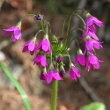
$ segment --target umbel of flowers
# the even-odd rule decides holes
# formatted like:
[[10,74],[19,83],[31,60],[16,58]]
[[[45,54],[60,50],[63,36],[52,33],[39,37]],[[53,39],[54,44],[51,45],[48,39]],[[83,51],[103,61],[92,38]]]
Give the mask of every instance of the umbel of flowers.
[[[32,16],[35,20],[36,22],[40,22],[42,29],[36,33],[36,35],[24,45],[22,51],[23,53],[29,51],[30,53],[30,55],[34,55],[35,57],[33,64],[36,64],[42,67],[42,70],[40,78],[41,80],[45,80],[47,84],[49,84],[54,81],[60,80],[64,80],[63,79],[66,73],[65,72],[65,64],[63,63],[63,59],[68,56],[70,64],[69,65],[70,68],[69,73],[72,80],[76,80],[81,77],[81,75],[78,71],[77,66],[78,62],[81,66],[85,66],[87,71],[90,71],[91,67],[93,66],[94,69],[99,69],[100,67],[99,62],[103,62],[103,61],[98,59],[95,52],[95,49],[99,49],[98,50],[103,48],[102,43],[99,38],[96,34],[96,26],[101,27],[103,27],[103,22],[98,19],[95,17],[89,14],[85,13],[86,20],[83,19],[80,15],[72,13],[73,14],[69,17],[71,18],[72,15],[78,15],[79,19],[80,17],[84,24],[84,25],[81,31],[83,31],[82,36],[80,36],[81,41],[79,41],[79,49],[77,50],[77,54],[75,62],[72,62],[71,59],[69,52],[71,50],[69,46],[68,47],[68,42],[70,43],[71,40],[69,32],[70,22],[72,20],[68,20],[67,34],[64,37],[64,22],[63,25],[62,32],[60,37],[58,37],[49,33],[50,31],[51,33],[50,25],[49,23],[45,23],[44,17],[40,14],[35,15],[33,14],[29,15]],[[21,23],[23,19],[15,26],[13,26],[8,29],[4,29],[4,33],[5,35],[10,34],[12,34],[12,41],[15,42],[18,40],[22,41],[21,28]],[[40,41],[38,45],[36,43],[37,37],[40,32],[44,33],[43,34],[43,38]],[[80,42],[82,42],[84,43],[84,48],[80,48],[83,44]],[[55,105],[55,102],[53,101],[54,104],[51,109],[54,110],[55,110],[53,106]],[[54,95],[51,97],[55,98]],[[48,58],[48,63],[47,61]]]

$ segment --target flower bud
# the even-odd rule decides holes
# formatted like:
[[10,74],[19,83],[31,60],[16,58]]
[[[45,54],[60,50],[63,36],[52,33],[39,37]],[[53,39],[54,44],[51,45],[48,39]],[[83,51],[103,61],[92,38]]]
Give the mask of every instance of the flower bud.
[[62,56],[58,56],[57,59],[57,63],[60,63],[62,60]]
[[36,21],[41,21],[39,20],[43,19],[41,14],[37,14],[39,15],[36,15]]
[[65,73],[64,69],[63,71],[62,69],[59,74],[62,76],[60,77],[64,77]]
[[52,39],[53,44],[54,43],[58,43],[58,40],[56,36],[54,35]]
[[61,37],[58,39],[62,41],[62,40],[65,38],[61,36]]

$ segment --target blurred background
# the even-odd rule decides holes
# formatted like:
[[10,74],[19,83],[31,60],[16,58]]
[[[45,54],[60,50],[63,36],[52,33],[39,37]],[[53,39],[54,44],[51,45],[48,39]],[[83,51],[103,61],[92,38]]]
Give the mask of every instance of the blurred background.
[[[106,110],[110,110],[110,0],[0,0],[0,60],[7,66],[14,76],[20,83],[24,89],[27,93],[29,97],[30,103],[31,101],[32,110],[50,110],[51,89],[52,85],[48,85],[44,82],[39,79],[41,69],[38,65],[33,65],[33,57],[28,52],[22,54],[22,48],[19,42],[13,43],[10,36],[3,36],[3,29],[8,28],[16,24],[21,18],[27,14],[31,13],[36,14],[40,13],[43,14],[45,19],[50,22],[52,27],[52,31],[56,36],[60,36],[62,27],[63,19],[64,21],[65,16],[69,15],[73,11],[78,8],[86,9],[88,11],[94,16],[101,20],[104,24],[103,28],[97,28],[97,34],[103,42],[103,49],[96,52],[99,59],[104,60],[104,63],[100,64],[100,70],[92,70],[88,73],[85,69],[80,67],[80,73],[84,76],[80,80],[74,81],[70,80],[70,77],[68,73],[68,62],[66,65],[66,75],[63,81],[59,81],[58,102],[58,110],[79,110],[79,108],[85,105],[95,101],[102,101],[106,106]],[[0,110],[25,110],[21,97],[14,86],[8,78],[0,68]],[[22,38],[23,36],[22,45],[28,40],[32,39],[33,35],[40,29],[40,24],[35,22],[33,18],[28,17],[23,20],[22,26]],[[83,24],[75,17],[72,18],[71,28],[80,26]],[[81,36],[81,33],[74,32],[72,36],[77,35]],[[75,49],[75,44],[73,43],[71,50]],[[73,62],[76,57],[72,57]],[[74,56],[72,52],[70,53]]]

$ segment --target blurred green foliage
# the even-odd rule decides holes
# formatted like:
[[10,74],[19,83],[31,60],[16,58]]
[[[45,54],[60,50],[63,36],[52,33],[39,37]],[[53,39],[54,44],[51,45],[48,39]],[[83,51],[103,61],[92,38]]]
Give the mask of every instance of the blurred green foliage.
[[106,110],[105,107],[106,106],[102,103],[98,102],[94,102],[90,104],[85,106],[79,110]]

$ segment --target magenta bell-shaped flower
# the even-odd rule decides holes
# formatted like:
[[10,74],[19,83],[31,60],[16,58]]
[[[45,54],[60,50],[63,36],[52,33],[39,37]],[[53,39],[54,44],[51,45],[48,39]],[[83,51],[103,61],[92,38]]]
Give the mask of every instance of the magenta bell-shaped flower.
[[34,62],[35,63],[39,64],[44,67],[48,65],[47,64],[46,59],[44,55],[38,54],[35,59]]
[[91,16],[87,18],[87,22],[86,23],[88,27],[94,25],[95,24],[100,27],[103,27],[103,22],[99,20],[95,17],[93,16]]
[[99,42],[92,39],[89,40],[88,39],[85,46],[88,53],[91,54],[94,52],[94,48],[99,49],[103,48],[102,44],[101,46],[102,42]]
[[46,80],[47,84],[49,84],[53,81],[51,80],[63,80],[60,76],[58,72],[54,69],[53,71],[51,70],[50,69],[46,75]]
[[33,55],[35,51],[36,47],[35,41],[29,41],[24,45],[23,50],[23,52],[30,51],[30,54]]
[[85,33],[89,36],[96,40],[100,40],[99,39],[96,34],[95,35],[96,29],[95,24],[100,27],[103,27],[103,22],[92,16],[90,17],[88,17],[87,20],[86,24],[86,28],[82,36],[83,36],[83,37],[85,41],[85,35],[86,37]]
[[99,69],[100,67],[99,62],[105,62],[101,60],[100,60],[94,55],[91,54],[89,57],[89,58],[86,59],[86,70],[89,72],[91,68],[91,66],[92,64],[95,69]]
[[78,54],[80,55],[76,56],[76,59],[74,64],[76,65],[78,62],[83,66],[85,65],[85,56],[82,54]]
[[49,40],[46,38],[42,40],[41,40],[36,50],[40,49],[41,47],[42,49],[42,50],[46,52],[48,54],[52,53],[51,52],[51,49]]
[[73,65],[70,69],[70,75],[72,80],[76,80],[78,76],[79,79],[81,77],[80,73],[79,73],[77,68],[74,66]]
[[16,27],[17,26],[13,26],[8,29],[2,29],[4,30],[4,34],[7,35],[12,33],[12,41],[15,42],[18,40],[22,41],[21,40],[21,31],[19,27],[18,26]]

